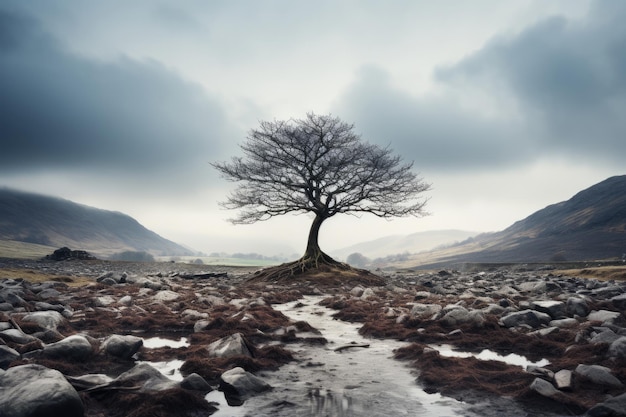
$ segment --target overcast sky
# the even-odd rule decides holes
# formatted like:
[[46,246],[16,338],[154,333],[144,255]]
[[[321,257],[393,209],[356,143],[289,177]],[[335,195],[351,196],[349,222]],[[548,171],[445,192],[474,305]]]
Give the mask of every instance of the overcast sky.
[[433,189],[427,193],[429,217],[388,221],[369,216],[333,218],[322,226],[320,243],[327,251],[388,235],[440,229],[498,231],[550,204],[570,199],[575,193],[609,177],[626,173],[626,1],[555,0],[391,1],[358,0],[144,1],[109,0],[104,2],[29,0],[3,0],[0,6],[0,186],[53,195],[95,207],[123,212],[165,237],[204,252],[256,252],[267,254],[303,252],[311,218],[305,215],[276,218],[259,224],[233,226],[226,220],[234,215],[217,206],[234,186],[220,179],[210,163],[235,156],[247,132],[263,120],[302,118],[308,112],[331,114],[355,125],[355,130],[367,141],[390,147],[410,162]]

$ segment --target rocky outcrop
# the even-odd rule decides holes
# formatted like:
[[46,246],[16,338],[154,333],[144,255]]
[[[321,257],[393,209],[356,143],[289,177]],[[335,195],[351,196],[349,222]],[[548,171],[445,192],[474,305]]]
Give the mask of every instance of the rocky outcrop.
[[97,258],[83,250],[72,250],[67,247],[63,247],[56,250],[50,255],[46,255],[46,259],[55,261],[76,260],[94,260]]

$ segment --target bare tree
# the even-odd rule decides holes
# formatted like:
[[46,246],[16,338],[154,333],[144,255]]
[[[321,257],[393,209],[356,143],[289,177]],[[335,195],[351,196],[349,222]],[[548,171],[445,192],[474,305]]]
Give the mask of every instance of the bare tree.
[[236,224],[248,224],[285,214],[310,212],[315,215],[310,230],[305,253],[301,259],[282,268],[291,272],[317,267],[321,264],[339,264],[321,250],[318,241],[320,227],[325,220],[338,214],[345,213],[356,215],[367,213],[384,218],[412,215],[421,217],[426,201],[419,195],[430,188],[429,184],[423,182],[412,170],[412,163],[403,163],[400,157],[392,155],[388,147],[382,148],[362,141],[354,131],[354,126],[329,115],[317,115],[310,112],[304,119],[283,121],[262,121],[258,129],[251,130],[246,141],[241,146],[245,157],[233,157],[230,162],[212,164],[226,179],[239,183],[237,187],[222,205],[227,208],[240,210],[236,218],[230,220]]

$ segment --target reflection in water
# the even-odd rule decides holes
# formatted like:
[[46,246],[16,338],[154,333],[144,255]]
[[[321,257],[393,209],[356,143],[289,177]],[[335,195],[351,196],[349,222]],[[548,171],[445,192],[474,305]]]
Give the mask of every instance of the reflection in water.
[[309,391],[310,407],[311,415],[320,416],[327,416],[332,415],[338,417],[344,417],[355,416],[354,410],[355,410],[353,398],[345,393],[335,393],[329,390],[325,389],[314,388]]

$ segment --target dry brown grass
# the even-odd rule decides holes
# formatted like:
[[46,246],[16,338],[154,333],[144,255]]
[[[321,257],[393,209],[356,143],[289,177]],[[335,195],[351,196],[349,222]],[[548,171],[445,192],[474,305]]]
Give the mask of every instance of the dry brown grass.
[[94,283],[93,278],[78,276],[61,275],[45,273],[37,270],[16,268],[0,268],[0,279],[21,279],[33,283],[37,283],[49,281],[53,281],[65,283],[70,287],[80,287]]
[[559,274],[576,277],[587,278],[593,278],[601,280],[607,280],[626,281],[626,265],[622,266],[610,266],[592,267],[577,269],[558,270],[552,272],[555,274]]

